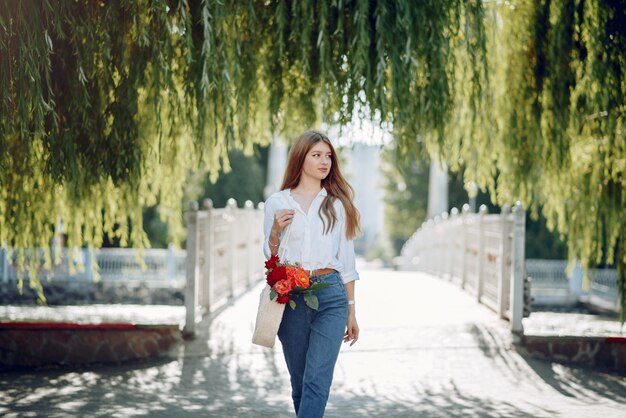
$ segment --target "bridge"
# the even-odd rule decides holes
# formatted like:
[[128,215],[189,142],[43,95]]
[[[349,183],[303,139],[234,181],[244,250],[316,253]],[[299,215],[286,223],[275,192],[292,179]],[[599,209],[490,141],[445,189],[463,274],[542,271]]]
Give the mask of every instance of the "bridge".
[[[446,272],[387,269],[359,260],[358,268],[362,279],[357,284],[357,313],[362,335],[356,346],[342,348],[327,412],[327,418],[380,417],[508,416],[513,417],[592,416],[621,417],[626,399],[626,383],[621,375],[602,367],[591,368],[539,358],[519,342],[536,334],[539,345],[549,319],[533,320],[533,314],[522,320],[522,334],[512,328],[510,314],[500,315],[498,303],[482,302],[484,294],[496,294],[490,284],[477,285],[475,274],[466,275],[467,287],[451,272],[449,263],[439,262]],[[132,307],[136,314],[155,321],[166,316],[166,322],[182,325],[189,336],[157,360],[78,368],[10,371],[0,375],[0,413],[4,416],[71,415],[86,416],[292,417],[288,376],[279,344],[272,350],[251,345],[250,340],[261,286],[262,260],[248,254],[260,238],[249,233],[258,222],[259,210],[251,207],[215,209],[206,201],[201,209],[194,204],[186,214],[191,233],[188,239],[186,306],[171,307],[166,312],[154,307]],[[624,346],[614,322],[587,324],[611,336],[584,336],[588,346],[596,339]],[[92,311],[91,322],[111,317],[109,308]],[[558,334],[585,323],[581,316],[577,324],[559,323]],[[497,263],[498,257],[486,250],[485,259]],[[436,224],[423,228],[426,234],[435,234]],[[458,212],[448,220],[464,225]],[[563,345],[563,359],[572,346]],[[483,272],[498,270],[483,264]],[[483,241],[482,249],[497,248]],[[442,230],[453,226],[440,224]],[[415,255],[406,260],[419,261]],[[468,265],[480,268],[468,259]],[[432,255],[421,260],[435,260]],[[483,296],[476,291],[482,286]]]
[[[455,284],[426,273],[393,271],[369,265],[360,260],[358,266],[362,279],[357,286],[358,303],[357,312],[362,337],[354,347],[343,346],[339,357],[327,413],[327,418],[390,417],[504,416],[511,417],[595,416],[612,417],[621,416],[626,398],[626,382],[619,375],[534,359],[512,344],[508,323]],[[197,323],[195,338],[184,342],[168,356],[156,361],[87,368],[12,372],[0,374],[0,413],[4,416],[66,416],[238,417],[292,417],[288,376],[278,341],[274,350],[253,346],[250,339],[261,284],[257,284]],[[184,312],[181,308],[177,319],[184,320]]]

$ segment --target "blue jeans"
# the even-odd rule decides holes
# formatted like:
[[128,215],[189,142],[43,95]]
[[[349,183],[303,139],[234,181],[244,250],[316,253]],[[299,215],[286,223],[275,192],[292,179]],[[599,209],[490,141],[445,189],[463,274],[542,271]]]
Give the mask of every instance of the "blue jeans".
[[301,295],[293,298],[297,305],[294,311],[287,304],[278,333],[291,379],[292,395],[297,418],[322,418],[329,395],[335,365],[346,327],[348,312],[346,296],[343,281],[338,273],[330,273],[317,278],[332,285],[316,292],[319,303],[318,310],[312,310],[306,306]]

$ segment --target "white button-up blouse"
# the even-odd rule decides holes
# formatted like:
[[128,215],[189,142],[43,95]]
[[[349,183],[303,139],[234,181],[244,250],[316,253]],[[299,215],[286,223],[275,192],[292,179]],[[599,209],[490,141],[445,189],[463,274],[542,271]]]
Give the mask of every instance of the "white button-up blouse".
[[[274,193],[266,199],[264,209],[264,231],[265,237],[263,247],[266,258],[271,256],[269,244],[269,238],[274,219],[275,212],[284,209],[294,209],[296,212],[291,224],[282,231],[280,238],[279,254],[284,256],[282,261],[297,262],[301,263],[304,269],[311,270],[330,268],[337,270],[340,274],[344,283],[360,279],[355,267],[354,242],[346,238],[346,215],[343,205],[338,198],[334,202],[337,221],[333,229],[328,234],[324,234],[324,226],[318,212],[327,193],[326,189],[322,188],[311,204],[307,214],[303,211],[299,204],[291,195],[291,190],[287,189]],[[285,235],[289,235],[285,246]],[[287,228],[292,230],[286,234]]]

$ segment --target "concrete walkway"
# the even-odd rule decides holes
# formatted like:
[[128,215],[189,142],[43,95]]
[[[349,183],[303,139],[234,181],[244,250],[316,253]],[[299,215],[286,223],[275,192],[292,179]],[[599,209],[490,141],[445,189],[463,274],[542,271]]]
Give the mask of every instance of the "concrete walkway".
[[[623,417],[626,403],[626,380],[623,376],[524,358],[511,345],[506,323],[454,285],[420,273],[361,269],[362,280],[357,284],[357,315],[361,329],[361,340],[354,346],[341,349],[326,418],[380,417],[391,418],[418,417]],[[200,326],[201,332],[194,341],[184,343],[175,357],[156,362],[109,367],[0,374],[0,416],[95,417],[293,417],[288,377],[279,344],[272,350],[251,345],[250,341],[260,285],[229,306],[213,319],[207,317]]]

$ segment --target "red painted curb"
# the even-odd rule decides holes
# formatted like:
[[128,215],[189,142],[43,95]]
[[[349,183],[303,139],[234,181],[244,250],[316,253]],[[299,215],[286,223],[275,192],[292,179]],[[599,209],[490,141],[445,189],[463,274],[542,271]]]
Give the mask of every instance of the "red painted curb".
[[61,322],[0,322],[0,329],[21,329],[54,330],[135,330],[139,327],[135,324],[125,323],[112,323],[90,324],[69,323]]

